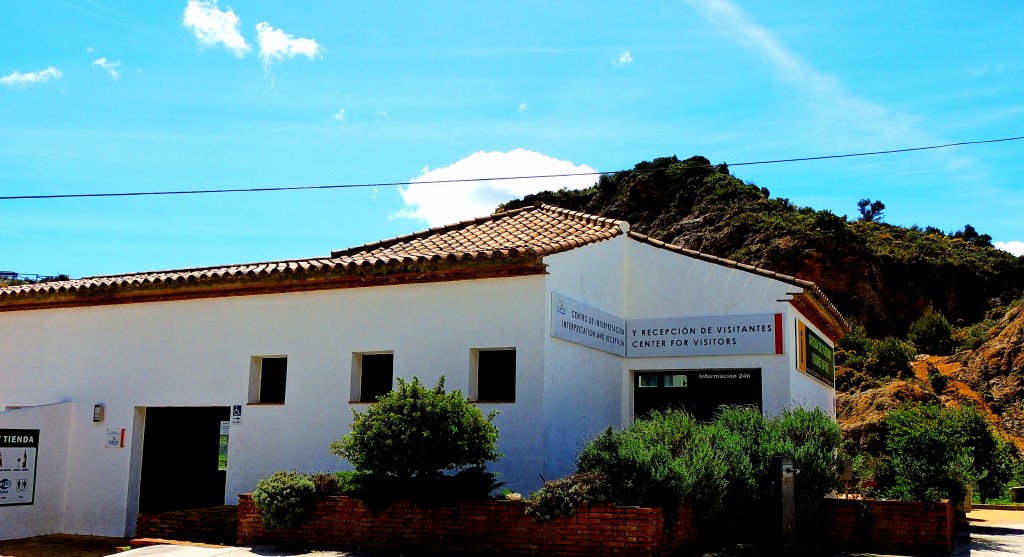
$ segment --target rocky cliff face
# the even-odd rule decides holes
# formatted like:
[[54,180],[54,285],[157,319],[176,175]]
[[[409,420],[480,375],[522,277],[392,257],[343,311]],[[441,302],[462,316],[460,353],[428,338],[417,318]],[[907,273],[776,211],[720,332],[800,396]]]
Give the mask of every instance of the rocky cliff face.
[[990,331],[988,340],[977,349],[959,354],[956,358],[962,365],[954,376],[982,394],[989,403],[990,407],[999,415],[1002,428],[1024,438],[1024,301],[1011,307]]

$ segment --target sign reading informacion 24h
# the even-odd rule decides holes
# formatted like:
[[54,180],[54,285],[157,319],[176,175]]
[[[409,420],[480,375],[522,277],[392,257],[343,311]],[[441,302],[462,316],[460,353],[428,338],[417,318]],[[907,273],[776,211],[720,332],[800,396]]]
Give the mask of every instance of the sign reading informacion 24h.
[[17,429],[0,429],[0,506],[13,505],[32,505],[34,501],[35,482],[39,437],[39,430]]

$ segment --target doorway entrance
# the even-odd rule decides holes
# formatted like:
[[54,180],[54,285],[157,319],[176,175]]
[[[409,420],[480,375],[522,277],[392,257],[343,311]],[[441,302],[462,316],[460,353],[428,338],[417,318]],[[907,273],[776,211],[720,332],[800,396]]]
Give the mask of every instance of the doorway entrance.
[[752,405],[762,410],[762,397],[761,368],[749,369],[714,369],[635,371],[633,388],[634,416],[643,416],[655,410],[683,409],[702,422],[712,420],[719,407],[725,405]]
[[224,505],[225,500],[226,472],[219,464],[221,423],[229,421],[229,407],[148,407],[145,411],[145,422],[139,498],[139,512],[153,513]]

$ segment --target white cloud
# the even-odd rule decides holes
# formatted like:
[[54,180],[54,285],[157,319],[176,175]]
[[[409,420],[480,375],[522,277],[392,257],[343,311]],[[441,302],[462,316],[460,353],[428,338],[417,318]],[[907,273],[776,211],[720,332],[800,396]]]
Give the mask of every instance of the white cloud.
[[121,74],[118,69],[121,65],[121,61],[109,61],[106,57],[101,57],[92,63],[93,66],[97,66],[107,71],[114,80],[118,80]]
[[1017,256],[1024,256],[1024,241],[1010,241],[1006,242],[994,242],[994,246],[998,249],[1005,251]]
[[521,113],[526,111],[528,107],[526,103],[524,102],[519,104],[518,111]]
[[218,9],[216,0],[189,0],[183,15],[182,23],[186,27],[191,29],[201,44],[205,46],[214,46],[221,44],[240,58],[245,56],[251,48],[240,33],[240,19],[229,7],[227,11],[222,11]]
[[338,112],[333,115],[332,118],[337,121],[341,122],[345,121],[346,116],[344,108],[340,108]]
[[633,59],[629,51],[625,51],[618,57],[617,61],[613,62],[616,65],[623,66],[632,63]]
[[315,40],[306,38],[297,38],[271,26],[266,22],[262,22],[256,25],[257,39],[260,51],[260,57],[265,66],[269,66],[275,61],[279,61],[299,55],[304,55],[311,59],[321,56],[321,49]]
[[387,111],[382,110],[378,110],[375,114],[380,117],[385,119],[389,117],[389,115]]
[[[516,149],[509,152],[477,152],[449,166],[422,173],[408,187],[399,189],[406,206],[395,217],[425,220],[429,226],[449,224],[490,214],[500,203],[545,189],[556,190],[561,188],[576,189],[590,187],[597,180],[595,175],[568,176],[549,178],[500,180],[495,178],[593,173],[595,169],[523,149]],[[473,181],[450,183],[422,183],[427,182],[473,179]]]
[[12,87],[27,87],[37,83],[42,83],[54,79],[59,79],[63,76],[61,70],[53,66],[44,69],[36,72],[23,73],[15,71],[8,75],[0,78],[0,84]]

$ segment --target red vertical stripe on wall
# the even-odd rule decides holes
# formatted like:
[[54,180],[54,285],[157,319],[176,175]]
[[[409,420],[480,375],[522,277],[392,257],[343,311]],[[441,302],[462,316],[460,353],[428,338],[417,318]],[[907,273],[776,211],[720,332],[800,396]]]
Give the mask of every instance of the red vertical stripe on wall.
[[775,344],[776,354],[783,354],[782,314],[775,314]]

